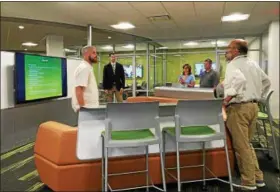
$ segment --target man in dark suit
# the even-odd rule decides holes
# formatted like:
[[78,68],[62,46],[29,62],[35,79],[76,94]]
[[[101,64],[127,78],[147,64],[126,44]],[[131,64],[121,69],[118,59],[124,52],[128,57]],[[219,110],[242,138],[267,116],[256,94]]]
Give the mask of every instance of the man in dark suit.
[[110,53],[109,55],[110,59],[110,63],[104,66],[103,73],[103,88],[107,97],[107,102],[113,102],[113,97],[114,93],[118,102],[122,102],[123,100],[122,96],[125,85],[125,75],[123,66],[120,63],[116,62],[116,58],[117,60],[115,53]]

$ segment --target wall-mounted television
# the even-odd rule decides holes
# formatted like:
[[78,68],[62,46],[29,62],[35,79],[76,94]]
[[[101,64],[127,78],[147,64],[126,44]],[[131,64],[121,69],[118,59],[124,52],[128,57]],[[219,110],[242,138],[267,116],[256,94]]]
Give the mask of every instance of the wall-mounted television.
[[[204,68],[204,64],[202,63],[196,63],[195,66],[195,76],[199,76],[203,73],[205,69]],[[216,71],[217,68],[216,63],[212,63],[212,69]]]
[[[125,73],[125,77],[128,78],[132,78],[133,76],[133,65],[123,65]],[[143,78],[143,66],[141,65],[136,65],[136,78]]]
[[67,97],[67,69],[66,58],[54,57],[37,55],[20,53],[15,53],[15,65],[14,76],[15,84],[14,82],[15,94],[15,100],[16,104],[28,103],[35,101],[50,99],[62,97]]

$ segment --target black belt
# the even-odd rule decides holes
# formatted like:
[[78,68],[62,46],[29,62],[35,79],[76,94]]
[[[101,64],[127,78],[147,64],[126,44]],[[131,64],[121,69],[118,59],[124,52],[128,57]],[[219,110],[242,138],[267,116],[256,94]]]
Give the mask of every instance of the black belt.
[[252,100],[250,101],[246,101],[238,103],[233,102],[235,103],[229,103],[227,106],[238,104],[243,104],[254,103],[258,103],[258,101],[256,100]]

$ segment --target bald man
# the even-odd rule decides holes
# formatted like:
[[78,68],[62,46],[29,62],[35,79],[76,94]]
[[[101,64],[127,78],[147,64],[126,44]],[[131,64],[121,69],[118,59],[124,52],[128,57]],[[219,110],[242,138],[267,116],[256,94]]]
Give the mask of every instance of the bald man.
[[258,111],[258,107],[257,102],[268,93],[270,86],[270,81],[265,73],[261,69],[257,63],[247,57],[248,45],[246,41],[242,40],[234,40],[228,45],[227,50],[226,57],[229,62],[226,69],[224,84],[224,103],[227,113],[227,126],[232,136],[233,146],[235,150],[237,161],[241,175],[241,188],[247,190],[255,190],[256,188],[265,186],[263,174],[259,167],[258,161],[254,150],[250,142],[254,136]]
[[83,61],[82,61],[76,69],[74,73],[74,87],[72,97],[72,108],[73,108],[75,112],[79,111],[81,107],[88,108],[95,108],[99,106],[99,94],[97,85],[95,77],[93,72],[93,68],[92,65],[97,63],[97,52],[95,47],[91,46],[87,46],[82,48]]

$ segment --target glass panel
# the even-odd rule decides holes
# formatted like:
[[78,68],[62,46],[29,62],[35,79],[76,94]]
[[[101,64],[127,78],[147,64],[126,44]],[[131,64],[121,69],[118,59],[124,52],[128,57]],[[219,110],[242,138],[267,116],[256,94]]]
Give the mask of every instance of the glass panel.
[[[181,41],[159,42],[162,46],[160,51],[157,51],[157,60],[159,56],[163,56],[166,51],[166,82],[178,83],[178,78],[182,73],[183,69],[182,68],[184,64],[189,64],[192,68],[192,72],[196,77],[196,84],[199,84],[199,73],[200,68],[204,69],[203,64],[205,59],[210,58],[213,63],[213,68],[218,69],[216,61],[216,55],[215,44],[211,43],[215,40],[202,40],[198,41]],[[164,57],[159,57],[160,62],[164,62]],[[163,66],[160,68],[163,69]],[[160,82],[163,83],[163,81]],[[162,79],[164,78],[159,78]]]
[[136,96],[146,96],[147,94],[147,83],[148,77],[147,56],[147,44],[145,43],[137,43],[136,46],[136,83],[137,87]]
[[219,61],[218,61],[220,65],[219,73],[220,75],[220,81],[223,81],[225,76],[225,72],[227,65],[226,59],[225,57],[225,53],[219,53],[218,56]]

